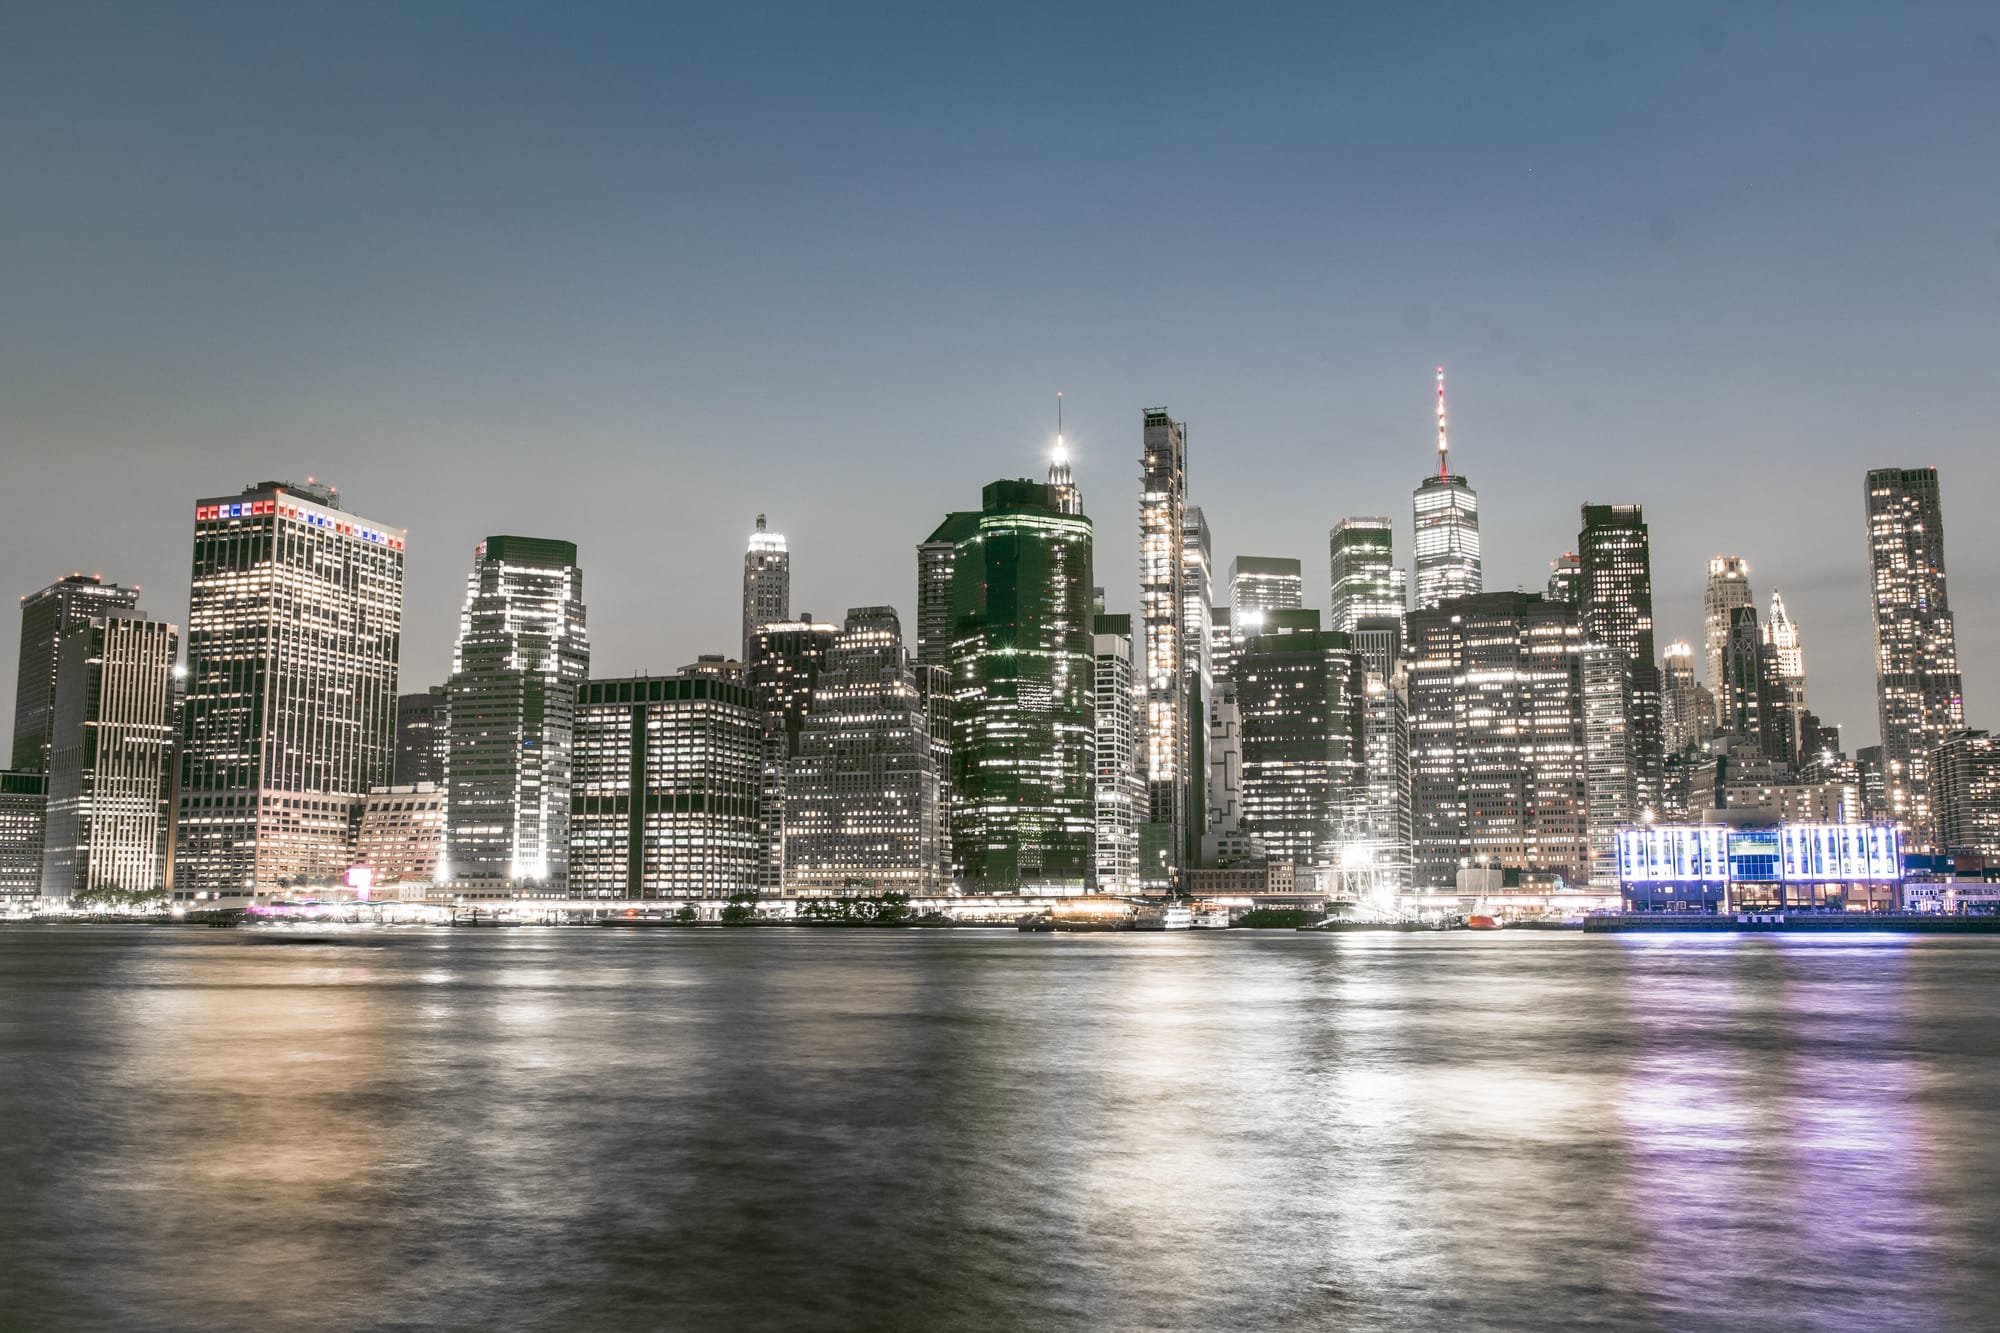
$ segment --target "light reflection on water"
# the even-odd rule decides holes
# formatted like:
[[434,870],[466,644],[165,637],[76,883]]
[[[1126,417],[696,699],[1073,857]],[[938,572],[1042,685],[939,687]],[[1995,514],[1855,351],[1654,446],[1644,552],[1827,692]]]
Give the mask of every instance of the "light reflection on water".
[[361,931],[326,937],[247,932],[7,929],[0,943],[0,1328],[1128,1328],[1989,1328],[2000,1161],[2000,939],[1587,938],[1571,935],[1046,937],[993,932]]

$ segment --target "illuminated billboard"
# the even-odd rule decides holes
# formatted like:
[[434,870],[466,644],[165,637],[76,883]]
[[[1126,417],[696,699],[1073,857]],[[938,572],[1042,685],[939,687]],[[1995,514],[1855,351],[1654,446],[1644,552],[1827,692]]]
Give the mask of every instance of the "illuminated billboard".
[[1735,829],[1721,825],[1641,825],[1621,827],[1615,836],[1618,880],[1626,884],[1720,884],[1750,881],[1794,883],[1893,882],[1901,880],[1901,847],[1897,828],[1890,823],[1852,823],[1848,824],[1781,824],[1775,828]]

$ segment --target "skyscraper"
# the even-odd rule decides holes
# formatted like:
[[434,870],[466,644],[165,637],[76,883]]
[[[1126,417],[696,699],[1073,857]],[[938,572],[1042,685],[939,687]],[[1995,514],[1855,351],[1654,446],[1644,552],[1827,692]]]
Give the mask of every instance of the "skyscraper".
[[102,890],[151,895],[166,893],[171,828],[173,685],[180,638],[176,626],[124,611],[99,616],[62,634],[51,732],[48,816],[40,896],[58,902]]
[[977,530],[978,513],[961,511],[949,514],[917,548],[917,660],[928,665],[950,668],[955,627],[952,622],[954,589],[954,561],[958,543]]
[[1933,805],[1936,812],[1936,847],[1945,852],[1975,851],[1986,858],[1989,867],[2000,864],[2000,744],[1985,730],[1962,730],[1949,734],[1932,755]]
[[1341,844],[1361,835],[1366,786],[1364,678],[1360,660],[1344,634],[1318,629],[1316,610],[1272,612],[1273,631],[1250,638],[1243,647],[1235,687],[1242,728],[1242,831],[1261,842],[1271,858],[1299,865],[1331,865]]
[[561,893],[567,888],[574,732],[578,688],[588,675],[589,655],[582,584],[574,542],[495,534],[475,548],[448,687],[449,729],[446,873],[458,894]]
[[1303,608],[1303,583],[1301,562],[1295,559],[1257,556],[1238,556],[1231,561],[1228,578],[1229,600],[1232,627],[1246,639],[1258,633],[1263,613],[1271,610]]
[[757,705],[766,715],[759,813],[762,847],[757,886],[776,894],[784,885],[784,814],[791,762],[797,753],[816,683],[839,628],[831,624],[814,622],[808,616],[796,621],[783,621],[760,626],[745,676]]
[[1632,726],[1631,662],[1621,649],[1605,643],[1586,641],[1580,649],[1590,882],[1595,888],[1615,890],[1618,884],[1615,854],[1617,828],[1637,821],[1639,814],[1636,749]]
[[[1704,737],[1703,711],[1697,697],[1691,644],[1676,640],[1664,649],[1662,712],[1664,749],[1669,754],[1679,754]],[[1713,714],[1710,708],[1706,721],[1712,726]]]
[[1080,492],[1076,486],[1069,453],[1061,428],[1061,396],[1058,392],[1058,427],[1048,472],[1048,481],[1058,512],[1069,515],[1082,515]]
[[[1639,504],[1584,504],[1581,510],[1575,594],[1584,640],[1614,649],[1625,663],[1623,742],[1626,776],[1614,780],[1628,787],[1632,806],[1627,818],[1638,818],[1649,810],[1658,813],[1665,748],[1662,719],[1662,683],[1655,653],[1649,531]],[[1610,868],[1611,840],[1608,834],[1595,844],[1602,855],[1599,883],[1614,884]]]
[[1098,614],[1094,617],[1095,767],[1095,888],[1100,893],[1135,894],[1139,887],[1139,833],[1145,788],[1139,774],[1139,734],[1131,616]]
[[1453,474],[1449,469],[1444,370],[1437,368],[1436,405],[1438,473],[1424,478],[1413,495],[1416,598],[1418,608],[1433,608],[1447,600],[1480,593],[1482,582],[1477,497],[1466,478]]
[[634,899],[683,897],[718,898],[753,889],[761,858],[757,793],[766,717],[741,681],[686,671],[672,677],[623,677],[587,681],[578,690],[569,874],[571,896]]
[[1147,822],[1142,829],[1142,877],[1150,887],[1166,887],[1182,865],[1191,753],[1191,715],[1186,694],[1188,676],[1182,619],[1185,552],[1186,437],[1184,424],[1172,420],[1164,407],[1144,411],[1140,515],[1140,628],[1142,636],[1144,704],[1144,773],[1148,786]]
[[405,693],[398,697],[392,785],[403,786],[425,782],[443,787],[449,738],[447,693],[445,686],[437,685],[419,693]]
[[38,771],[0,770],[0,906],[21,906],[40,894],[45,835],[48,775]]
[[1206,755],[1208,709],[1214,686],[1214,665],[1210,637],[1214,606],[1212,542],[1203,511],[1191,504],[1184,509],[1182,650],[1187,678],[1183,692],[1184,704],[1189,713],[1187,724],[1188,747],[1186,805],[1181,821],[1184,841],[1180,851],[1182,865],[1199,863],[1201,836],[1206,827]]
[[336,490],[311,483],[259,482],[237,496],[200,500],[196,507],[174,877],[177,898],[234,896],[257,890],[338,882],[351,863],[354,824],[369,791],[392,776],[406,533],[341,510]]
[[1931,755],[1947,736],[1965,727],[1954,623],[1947,594],[1941,495],[1936,468],[1870,470],[1866,485],[1873,593],[1879,721],[1891,817],[1903,823],[1917,846],[1931,839],[1934,821],[1930,798]]
[[1329,629],[1350,635],[1362,619],[1393,618],[1400,623],[1408,608],[1407,572],[1393,562],[1393,525],[1386,516],[1352,516],[1341,519],[1329,533],[1332,610]]
[[1587,874],[1588,856],[1580,629],[1576,609],[1532,593],[1485,593],[1445,607],[1411,612],[1408,623],[1415,878],[1419,886],[1452,887],[1458,867],[1471,861],[1558,874],[1574,885]]
[[926,703],[903,647],[899,618],[891,607],[851,608],[819,674],[792,767],[784,812],[786,891],[812,895],[898,892],[931,895],[950,889],[942,879],[940,781],[930,740]]
[[1564,553],[1550,563],[1550,572],[1546,586],[1546,597],[1548,601],[1579,605],[1582,595],[1581,584],[1583,575],[1581,557],[1574,551]]
[[747,664],[754,653],[756,632],[761,625],[790,619],[789,553],[784,535],[767,531],[766,515],[759,514],[745,554],[742,604],[741,661]]
[[1773,653],[1776,671],[1795,732],[1793,749],[1803,756],[1811,751],[1799,729],[1809,714],[1802,644],[1799,629],[1778,592],[1773,590],[1769,619],[1764,623],[1763,634]]
[[356,864],[367,868],[370,886],[435,883],[443,855],[445,830],[444,791],[435,781],[422,781],[378,787],[368,795],[359,823],[356,852]]
[[47,772],[58,649],[62,634],[89,622],[93,617],[136,608],[139,589],[104,583],[99,575],[73,573],[21,599],[21,623],[12,765],[18,771]]
[[1752,604],[1747,561],[1739,556],[1714,556],[1709,562],[1704,598],[1704,623],[1706,682],[1715,699],[1718,725],[1728,730],[1721,716],[1726,703],[1726,692],[1723,686],[1723,654],[1730,631],[1732,611]]
[[[968,885],[989,891],[1035,888],[1080,892],[1092,875],[1095,664],[1092,639],[1092,529],[1088,517],[1062,514],[1042,482],[1001,480],[984,488],[981,513],[954,551],[954,770],[953,855]],[[1168,627],[1178,639],[1180,606],[1169,602]]]
[[1367,769],[1365,835],[1372,881],[1379,892],[1400,893],[1412,888],[1412,844],[1413,836],[1409,712],[1406,674],[1399,667],[1387,678],[1370,669],[1365,678],[1364,749]]

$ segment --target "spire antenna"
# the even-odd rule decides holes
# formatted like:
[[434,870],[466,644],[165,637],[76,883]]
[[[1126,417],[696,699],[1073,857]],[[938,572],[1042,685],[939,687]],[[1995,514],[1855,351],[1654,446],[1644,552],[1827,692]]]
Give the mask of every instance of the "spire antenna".
[[1445,367],[1439,366],[1436,371],[1436,403],[1437,445],[1439,457],[1439,477],[1444,478],[1449,477],[1445,374]]

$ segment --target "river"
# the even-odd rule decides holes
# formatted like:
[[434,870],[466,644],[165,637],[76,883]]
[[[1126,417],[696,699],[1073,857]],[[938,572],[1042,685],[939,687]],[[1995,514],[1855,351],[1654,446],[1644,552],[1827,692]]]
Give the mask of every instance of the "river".
[[1054,937],[988,931],[5,927],[0,941],[0,1329],[1688,1329],[1956,1329],[2000,1324],[2000,938],[1590,937],[1567,933],[1309,936],[1277,931]]

